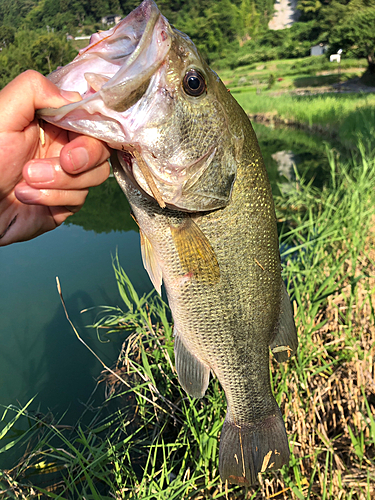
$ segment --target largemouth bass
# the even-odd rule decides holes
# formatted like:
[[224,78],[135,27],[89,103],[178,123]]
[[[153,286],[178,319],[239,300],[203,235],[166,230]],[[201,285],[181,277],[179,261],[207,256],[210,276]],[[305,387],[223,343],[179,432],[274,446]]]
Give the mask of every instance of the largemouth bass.
[[216,74],[206,64],[189,38],[169,25],[152,0],[146,0],[112,30],[93,35],[87,48],[83,49],[73,62],[51,74],[50,79],[62,89],[79,91],[84,100],[60,108],[40,110],[39,116],[56,125],[101,139],[118,151],[112,162],[115,176],[128,199],[140,229],[143,262],[158,293],[164,283],[174,321],[176,367],[180,383],[187,393],[199,399],[206,393],[211,371],[217,376],[226,394],[227,410],[220,441],[219,467],[222,481],[248,485],[256,483],[259,471],[279,468],[288,462],[289,448],[283,419],[272,392],[269,371],[269,347],[279,361],[284,361],[296,350],[297,340],[291,306],[282,278],[274,206],[269,182],[255,134],[248,118]]

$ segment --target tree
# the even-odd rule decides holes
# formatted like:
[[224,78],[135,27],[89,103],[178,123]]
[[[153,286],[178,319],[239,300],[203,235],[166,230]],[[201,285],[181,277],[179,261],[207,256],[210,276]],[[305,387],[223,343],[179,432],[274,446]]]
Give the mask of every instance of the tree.
[[92,0],[90,3],[90,9],[93,16],[95,20],[99,20],[101,17],[109,13],[108,1],[104,0]]
[[35,6],[38,2],[31,0],[0,0],[0,24],[5,24],[14,27],[19,27],[22,20]]
[[48,74],[54,70],[59,66],[63,66],[72,60],[76,54],[76,51],[64,40],[59,38],[57,35],[51,33],[49,34],[39,36],[30,47],[31,54],[35,65],[35,69],[44,74]]
[[119,0],[109,0],[108,4],[109,8],[109,10],[108,14],[122,14],[122,10],[120,5]]
[[260,17],[256,9],[256,5],[254,0],[242,0],[242,1],[239,7],[240,23],[242,26],[242,31],[241,35],[243,40],[251,38],[256,35],[259,29]]
[[3,47],[7,47],[14,42],[15,36],[15,31],[16,31],[13,27],[7,26],[2,26],[0,36],[0,45],[3,49]]
[[302,19],[306,20],[310,20],[316,17],[317,12],[322,8],[322,3],[318,0],[299,0],[297,5],[297,9],[302,13]]
[[344,22],[333,29],[329,41],[333,53],[341,48],[344,52],[348,52],[357,57],[366,57],[368,64],[368,71],[371,75],[375,75],[375,61],[374,57],[375,43],[375,7],[366,7],[353,12],[345,18]]

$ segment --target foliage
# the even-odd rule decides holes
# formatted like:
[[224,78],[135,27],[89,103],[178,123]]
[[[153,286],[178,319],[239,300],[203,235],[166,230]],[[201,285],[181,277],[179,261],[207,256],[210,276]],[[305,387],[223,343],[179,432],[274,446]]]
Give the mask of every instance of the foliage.
[[373,28],[375,20],[375,4],[374,0],[332,0],[324,2],[317,0],[299,0],[298,4],[298,8],[302,13],[301,20],[314,22],[319,33],[319,40],[330,44],[329,53],[336,53],[339,48],[343,49],[345,57],[367,57],[370,67],[373,62],[375,43],[374,30]]
[[64,65],[71,61],[75,57],[76,52],[70,44],[62,37],[54,33],[44,34],[39,34],[33,31],[16,31],[13,43],[10,44],[0,52],[0,89],[20,73],[29,69],[33,69],[44,74],[48,74],[59,66]]
[[344,50],[349,56],[366,57],[370,67],[370,71],[375,73],[375,61],[374,57],[375,43],[375,7],[368,7],[355,12],[342,23],[337,26],[332,30],[330,38],[331,49],[333,52],[340,48]]
[[[124,16],[139,4],[138,0],[14,0],[3,0],[0,4],[0,45],[10,50],[0,58],[0,89],[22,70],[31,68],[36,69],[44,74],[48,73],[58,65],[68,63],[68,54],[72,55],[75,51],[62,42],[67,33],[73,36],[84,34],[90,34],[98,29],[108,29],[101,21],[103,15],[114,13]],[[198,3],[191,0],[185,2],[168,0],[160,0],[158,4],[162,11],[176,27],[189,35],[209,62],[222,59],[229,53],[235,52],[241,42],[257,34],[261,30],[265,30],[273,9],[273,0],[205,0]],[[20,54],[21,37],[23,42],[22,53],[22,63],[19,58]],[[16,40],[14,37],[14,28],[20,30]],[[27,41],[31,38],[34,42],[32,47]]]
[[[190,36],[209,63],[215,63],[217,68],[229,67],[233,68],[255,62],[278,59],[306,57],[310,52],[311,46],[320,43],[331,43],[332,51],[342,46],[350,48],[348,53],[358,57],[363,55],[368,56],[373,39],[372,26],[372,13],[374,0],[328,0],[324,2],[317,0],[300,0],[298,6],[302,13],[301,22],[294,23],[291,28],[275,31],[268,30],[268,23],[273,13],[274,0],[206,0],[199,2],[191,0],[184,1],[159,0],[158,5],[163,13],[173,25]],[[4,31],[0,41],[0,45],[9,46],[12,42],[12,31],[16,27],[24,32],[37,31],[40,36],[51,31],[65,35],[69,33],[73,36],[92,33],[98,29],[107,29],[100,21],[103,15],[114,13],[124,16],[139,4],[138,0],[35,0],[3,0],[0,4],[0,25]],[[48,62],[44,61],[40,71],[47,72]],[[41,65],[37,62],[33,67]]]
[[278,59],[300,58],[310,55],[311,46],[321,42],[321,31],[318,27],[316,21],[302,23],[295,23],[289,28],[275,31],[269,30],[263,30],[258,32],[256,37],[244,41],[238,49],[233,52],[220,62],[220,67],[229,67],[233,68],[244,65],[248,65],[257,62]]
[[0,47],[5,48],[14,42],[15,36],[15,30],[13,27],[7,26],[3,26],[1,31],[0,38]]
[[236,6],[228,0],[220,0],[205,8],[204,7],[205,2],[198,3],[189,10],[178,15],[178,26],[180,30],[187,33],[194,41],[201,53],[208,59],[217,57],[228,48],[228,43],[232,42],[236,39],[237,33],[237,22],[238,12]]
[[38,0],[2,0],[0,3],[0,25],[10,26],[18,28],[22,21],[31,10],[37,6]]

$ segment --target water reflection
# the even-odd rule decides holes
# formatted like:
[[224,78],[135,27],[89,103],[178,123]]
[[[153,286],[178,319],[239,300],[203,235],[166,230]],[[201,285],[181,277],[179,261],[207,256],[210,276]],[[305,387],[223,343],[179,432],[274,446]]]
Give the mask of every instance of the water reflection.
[[[74,398],[84,403],[88,398],[87,388],[91,386],[97,374],[97,361],[92,355],[81,343],[77,342],[73,331],[67,328],[65,335],[56,334],[66,322],[65,313],[60,305],[56,308],[52,317],[44,327],[44,336],[42,349],[43,355],[43,369],[39,374],[44,374],[42,379],[38,378],[30,379],[39,381],[35,387],[39,400],[48,403],[48,408],[54,414],[61,412],[62,395],[68,391],[70,394],[70,388],[74,386]],[[93,307],[97,305],[87,291],[79,290],[69,296],[65,303],[70,315],[75,318],[74,324],[84,340],[90,344],[92,335],[85,327],[84,317],[80,313],[83,307]],[[74,343],[74,348],[66,349],[69,344],[71,348]]]
[[296,158],[295,154],[291,151],[282,151],[278,151],[270,156],[276,161],[277,165],[277,170],[280,176],[284,176],[290,183],[295,177],[294,172],[294,167],[296,163]]
[[[19,243],[0,249],[0,267],[1,271],[0,290],[0,405],[25,405],[32,397],[37,396],[29,409],[46,414],[51,410],[57,418],[65,414],[63,423],[72,424],[80,417],[87,401],[94,388],[102,367],[77,339],[65,317],[56,288],[55,276],[59,276],[70,316],[84,340],[89,344],[106,364],[112,365],[117,358],[120,342],[101,343],[97,338],[95,330],[85,328],[94,321],[98,308],[81,315],[80,310],[103,305],[123,305],[115,281],[111,257],[118,253],[120,262],[141,294],[148,292],[152,286],[142,266],[137,228],[130,216],[126,200],[114,179],[110,179],[107,184],[91,190],[83,214],[75,214],[70,222],[53,231],[28,242]],[[12,453],[8,453],[7,457],[0,453],[0,467],[12,464]],[[125,230],[120,230],[120,219],[125,221]],[[98,402],[102,398],[98,392]]]
[[271,182],[272,188],[274,194],[279,194],[279,184],[286,183],[294,179],[294,166],[296,166],[300,176],[305,177],[309,182],[311,179],[316,186],[321,187],[329,174],[329,164],[326,152],[329,149],[340,149],[339,144],[324,139],[320,136],[306,133],[302,131],[284,127],[270,127],[263,124],[253,123]]
[[87,231],[95,231],[95,233],[108,233],[111,231],[118,231],[122,232],[131,230],[138,231],[138,227],[130,214],[130,208],[126,198],[115,179],[111,177],[102,185],[96,188],[91,189],[85,204],[79,212],[67,220],[67,225],[72,224],[80,226]]

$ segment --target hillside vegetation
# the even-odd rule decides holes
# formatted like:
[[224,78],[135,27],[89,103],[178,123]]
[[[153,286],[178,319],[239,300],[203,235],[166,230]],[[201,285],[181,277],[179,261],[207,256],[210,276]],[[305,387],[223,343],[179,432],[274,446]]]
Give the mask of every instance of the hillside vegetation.
[[[298,7],[301,11],[300,21],[285,30],[272,31],[267,28],[273,13],[273,0],[203,0],[199,2],[191,0],[161,0],[157,3],[164,15],[179,29],[189,35],[209,62],[219,69],[236,67],[274,59],[301,58],[309,55],[311,46],[315,44],[329,44],[328,54],[336,52],[340,48],[344,50],[344,57],[366,58],[368,68],[366,77],[371,80],[374,69],[374,56],[375,38],[372,31],[375,21],[375,0],[328,0],[323,3],[313,0],[299,0]],[[74,41],[66,42],[66,36],[89,35],[98,30],[109,28],[102,23],[102,16],[115,13],[124,16],[140,3],[135,0],[1,0],[0,8],[0,88],[25,69],[31,68],[46,74],[60,65],[65,64],[75,56],[79,47]]]

